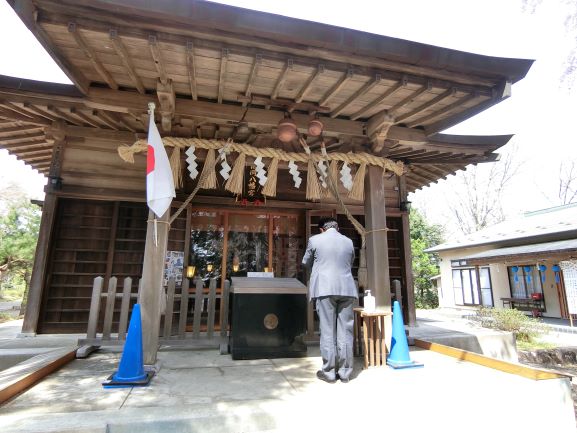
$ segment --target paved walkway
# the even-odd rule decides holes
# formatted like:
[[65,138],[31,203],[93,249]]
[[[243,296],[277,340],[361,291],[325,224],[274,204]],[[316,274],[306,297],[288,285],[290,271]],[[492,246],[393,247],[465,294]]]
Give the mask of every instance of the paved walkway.
[[[386,367],[363,370],[360,358],[356,360],[354,377],[349,384],[327,384],[316,379],[315,373],[321,363],[318,348],[309,348],[309,357],[297,359],[268,359],[249,361],[233,361],[229,355],[219,355],[216,350],[194,351],[166,350],[159,352],[158,373],[147,388],[102,389],[101,382],[117,369],[121,352],[102,349],[86,359],[75,360],[0,408],[1,433],[102,432],[274,432],[317,431],[344,432],[373,430],[466,432],[574,432],[575,428],[569,380],[561,379],[536,381],[490,369],[425,350],[411,349],[411,358],[425,363],[424,368],[395,370]],[[19,348],[38,349],[66,346],[79,336],[39,336],[32,338],[15,338],[22,323],[18,322],[0,326],[0,352]],[[449,322],[430,318],[420,328],[448,327]],[[530,408],[540,408],[529,416]]]

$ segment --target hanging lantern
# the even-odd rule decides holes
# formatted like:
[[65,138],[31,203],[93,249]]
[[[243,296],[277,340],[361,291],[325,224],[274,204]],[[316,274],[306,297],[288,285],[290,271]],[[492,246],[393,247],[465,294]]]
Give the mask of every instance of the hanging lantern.
[[542,264],[538,266],[538,268],[541,274],[541,282],[544,283],[546,279],[546,276],[545,271],[547,270],[547,266]]
[[551,269],[552,269],[553,273],[554,271],[555,279],[556,283],[559,284],[560,282],[560,267],[557,265],[553,265]]
[[186,277],[190,279],[194,277],[195,273],[195,266],[187,266],[186,271]]
[[288,114],[285,114],[285,117],[279,121],[277,131],[277,136],[280,141],[286,143],[290,142],[296,138],[297,130],[296,123],[292,120]]
[[514,274],[514,279],[515,283],[518,283],[518,277],[517,273],[519,269],[518,266],[513,266],[511,269],[511,270]]
[[239,271],[239,257],[235,254],[233,258],[232,267],[234,273],[235,271],[235,273]]
[[323,123],[319,120],[315,118],[310,121],[308,127],[308,135],[315,137],[319,136],[322,134],[323,130]]

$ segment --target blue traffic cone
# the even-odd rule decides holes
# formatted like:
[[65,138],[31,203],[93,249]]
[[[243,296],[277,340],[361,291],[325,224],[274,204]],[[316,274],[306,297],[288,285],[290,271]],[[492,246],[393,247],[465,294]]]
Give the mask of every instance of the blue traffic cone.
[[154,371],[144,371],[142,336],[141,319],[140,304],[135,304],[133,308],[128,331],[118,371],[112,375],[102,384],[105,388],[116,387],[142,386],[147,385],[154,374]]
[[398,301],[394,301],[393,307],[392,330],[392,335],[391,350],[387,359],[387,364],[393,368],[397,369],[399,368],[422,367],[422,363],[411,361],[409,354],[409,350],[407,338],[405,330],[401,308]]

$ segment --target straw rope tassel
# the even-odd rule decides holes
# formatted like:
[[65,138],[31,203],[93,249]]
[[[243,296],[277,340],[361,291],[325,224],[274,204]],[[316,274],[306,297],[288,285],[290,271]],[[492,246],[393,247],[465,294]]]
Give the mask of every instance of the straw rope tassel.
[[181,167],[180,148],[174,147],[169,161],[170,163],[172,173],[174,182],[175,189],[178,189],[182,187],[182,172]]
[[316,172],[315,164],[313,158],[309,158],[307,172],[306,200],[320,200],[322,191],[319,182]]
[[269,197],[276,197],[277,189],[277,184],[278,162],[279,162],[278,158],[273,158],[267,170],[268,174],[268,178],[262,190],[262,194]]
[[[330,162],[329,168],[327,173],[327,177],[331,177],[333,180],[335,185],[337,184],[338,174],[338,160],[334,160]],[[331,197],[332,195],[330,190],[328,186],[328,178],[327,180],[327,188],[323,190],[325,198],[326,197]]]
[[201,175],[199,182],[205,179],[200,186],[204,189],[214,189],[217,187],[217,183],[215,167],[215,149],[209,149],[206,157]]
[[359,167],[356,173],[351,190],[348,195],[348,197],[354,200],[363,201],[364,199],[364,181],[366,170],[366,164],[364,163],[359,166]]
[[246,157],[245,153],[239,153],[235,162],[230,176],[225,185],[225,189],[235,194],[242,194],[243,190],[243,183],[245,167]]

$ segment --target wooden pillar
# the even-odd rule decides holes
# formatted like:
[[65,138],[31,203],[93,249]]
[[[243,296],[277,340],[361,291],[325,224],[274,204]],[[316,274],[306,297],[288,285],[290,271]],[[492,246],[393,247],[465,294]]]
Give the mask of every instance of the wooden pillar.
[[54,141],[51,161],[43,206],[38,238],[28,294],[22,330],[22,335],[34,335],[37,331],[38,324],[48,261],[48,257],[58,200],[55,194],[61,187],[61,180],[60,176],[64,150],[66,146],[66,137],[64,131],[64,125],[62,121],[56,121],[51,129],[46,131],[47,136]]
[[367,231],[378,230],[367,235],[366,240],[366,256],[368,276],[368,288],[374,293],[377,308],[379,307],[390,310],[391,306],[391,299],[389,269],[387,232],[379,229],[386,229],[385,195],[384,182],[381,168],[373,166],[369,166],[365,181],[365,201],[364,205],[366,228]]
[[[416,326],[416,312],[414,294],[414,285],[412,263],[412,257],[410,231],[409,214],[409,210],[408,210],[401,213],[402,224],[403,246],[403,260],[405,272],[406,294],[405,299],[408,316],[408,326]],[[399,176],[399,189],[400,201],[407,201],[406,175]]]
[[[391,312],[391,295],[388,250],[387,231],[379,229],[386,229],[385,192],[382,168],[369,166],[365,181],[365,201],[364,205],[365,219],[365,227],[367,231],[378,230],[368,234],[366,238],[366,258],[368,279],[368,287],[374,295],[377,308]],[[385,340],[386,347],[390,350],[392,333],[392,316],[385,316],[384,324]]]
[[144,360],[144,364],[151,365],[156,362],[158,348],[160,321],[161,314],[160,307],[163,280],[164,264],[167,247],[169,227],[168,223],[170,211],[169,209],[162,217],[157,219],[157,242],[155,245],[154,232],[154,215],[152,211],[149,211],[144,257],[143,270],[141,285],[140,299],[142,322],[142,329]]

